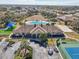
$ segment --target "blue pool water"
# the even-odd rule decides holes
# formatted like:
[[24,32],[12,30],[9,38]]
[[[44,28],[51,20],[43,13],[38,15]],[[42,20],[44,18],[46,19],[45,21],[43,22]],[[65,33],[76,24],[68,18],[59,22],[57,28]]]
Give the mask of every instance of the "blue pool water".
[[47,24],[49,22],[37,21],[32,21],[31,24],[40,24],[38,25],[43,24]]
[[73,47],[71,48],[66,48],[66,50],[71,57],[73,59],[79,59],[79,47]]

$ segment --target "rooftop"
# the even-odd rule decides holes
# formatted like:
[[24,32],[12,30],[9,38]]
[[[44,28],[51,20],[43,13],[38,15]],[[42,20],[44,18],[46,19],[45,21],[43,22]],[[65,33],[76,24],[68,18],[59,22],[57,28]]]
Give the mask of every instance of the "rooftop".
[[56,18],[63,20],[61,21],[72,21],[76,18],[72,15],[60,15]]
[[[58,28],[54,26],[50,25],[49,26],[43,25],[42,24],[42,28],[40,25],[35,27],[33,26],[35,25],[26,25],[22,26],[19,28],[13,31],[15,33],[40,33],[37,31],[41,31],[40,34],[41,32],[48,33],[62,33],[62,31]],[[50,29],[49,30],[49,28],[50,28]]]

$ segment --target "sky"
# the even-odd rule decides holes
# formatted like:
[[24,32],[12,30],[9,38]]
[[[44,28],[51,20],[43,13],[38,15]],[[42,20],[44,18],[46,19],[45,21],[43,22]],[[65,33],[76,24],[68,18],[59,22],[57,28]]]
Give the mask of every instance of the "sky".
[[0,0],[0,4],[18,4],[31,5],[79,5],[79,0]]

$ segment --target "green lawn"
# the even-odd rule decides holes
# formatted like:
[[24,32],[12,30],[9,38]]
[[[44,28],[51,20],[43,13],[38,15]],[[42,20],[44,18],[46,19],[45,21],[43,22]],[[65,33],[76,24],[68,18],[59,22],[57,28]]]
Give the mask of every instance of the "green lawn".
[[65,32],[66,35],[70,37],[75,39],[79,39],[79,34],[72,32]]
[[10,35],[12,33],[13,29],[17,28],[16,27],[15,25],[12,29],[2,30],[0,30],[0,35]]
[[9,35],[13,32],[11,31],[4,31],[0,30],[0,35]]

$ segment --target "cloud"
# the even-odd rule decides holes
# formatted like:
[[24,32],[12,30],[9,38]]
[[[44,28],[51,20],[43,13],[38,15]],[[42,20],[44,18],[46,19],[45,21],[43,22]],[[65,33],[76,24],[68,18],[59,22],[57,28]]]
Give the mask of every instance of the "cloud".
[[0,4],[35,4],[35,0],[0,0]]
[[23,5],[27,4],[25,5],[31,5],[29,4],[34,5],[79,5],[79,0],[0,0],[0,4],[25,4]]
[[47,1],[43,0],[39,0],[41,1],[37,0],[36,4],[47,5],[45,4],[50,5],[79,5],[79,0],[45,0]]

